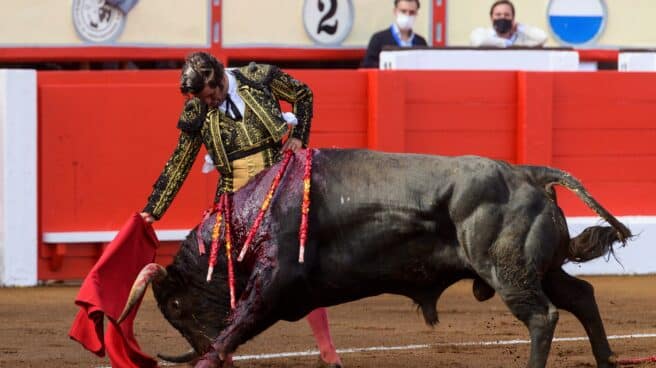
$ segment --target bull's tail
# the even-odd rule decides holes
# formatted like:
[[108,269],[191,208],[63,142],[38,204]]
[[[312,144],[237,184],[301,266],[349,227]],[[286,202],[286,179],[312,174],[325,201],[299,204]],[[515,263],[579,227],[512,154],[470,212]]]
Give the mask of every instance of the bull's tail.
[[547,167],[535,166],[521,166],[533,180],[536,184],[544,186],[549,191],[551,191],[551,185],[558,184],[570,190],[575,194],[591,209],[612,226],[594,226],[587,228],[578,236],[570,240],[569,253],[568,259],[579,262],[584,262],[598,257],[613,251],[612,245],[616,242],[620,242],[623,244],[632,237],[631,231],[611,214],[592,197],[578,180],[565,171]]

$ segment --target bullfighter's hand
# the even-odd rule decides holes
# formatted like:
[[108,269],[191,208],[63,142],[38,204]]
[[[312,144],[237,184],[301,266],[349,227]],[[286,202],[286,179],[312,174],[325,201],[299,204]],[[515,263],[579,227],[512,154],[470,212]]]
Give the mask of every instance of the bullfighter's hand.
[[302,143],[300,139],[296,138],[292,138],[290,137],[285,143],[283,147],[283,151],[287,150],[288,149],[293,151],[294,152],[301,148],[302,147]]
[[141,212],[140,214],[143,219],[148,223],[152,223],[156,220],[155,219],[150,213],[145,212]]

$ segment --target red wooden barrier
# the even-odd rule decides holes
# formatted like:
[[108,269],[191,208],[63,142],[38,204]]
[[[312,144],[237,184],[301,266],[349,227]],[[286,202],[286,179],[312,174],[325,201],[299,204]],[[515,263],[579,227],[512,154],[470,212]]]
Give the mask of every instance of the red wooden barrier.
[[[474,154],[521,163],[548,164],[568,170],[581,179],[595,196],[616,215],[656,214],[656,121],[656,75],[609,72],[585,73],[473,72],[297,70],[290,73],[311,85],[315,93],[315,115],[311,145],[315,147],[366,147],[383,150],[451,155]],[[178,71],[121,71],[117,72],[39,72],[39,218],[41,233],[116,230],[131,213],[142,209],[153,183],[176,143],[178,131],[175,127],[182,100],[177,91]],[[215,174],[201,175],[199,159],[180,193],[163,220],[156,224],[157,229],[188,229],[198,222],[201,211],[211,203],[217,178]],[[66,279],[83,277],[103,249],[101,244],[43,244],[39,247],[39,279]],[[592,215],[580,202],[564,192],[559,199],[568,215]],[[159,251],[161,262],[166,262],[178,245],[172,242]]]
[[[606,206],[617,214],[636,215],[654,215],[656,211],[656,122],[656,75],[648,73],[630,73],[598,72],[592,73],[555,74],[554,78],[553,111],[553,165],[569,171],[583,180],[590,191]],[[570,197],[563,197],[562,202],[566,209],[575,214],[584,213],[584,205]]]

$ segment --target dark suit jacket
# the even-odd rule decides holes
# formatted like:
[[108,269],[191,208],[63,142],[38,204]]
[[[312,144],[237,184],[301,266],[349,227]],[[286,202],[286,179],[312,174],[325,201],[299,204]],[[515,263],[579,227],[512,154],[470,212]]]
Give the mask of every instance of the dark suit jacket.
[[[379,54],[384,46],[398,46],[395,40],[390,27],[374,34],[370,39],[365,57],[361,63],[361,67],[366,68],[379,68]],[[415,33],[413,41],[413,46],[427,46],[426,40],[421,36]]]

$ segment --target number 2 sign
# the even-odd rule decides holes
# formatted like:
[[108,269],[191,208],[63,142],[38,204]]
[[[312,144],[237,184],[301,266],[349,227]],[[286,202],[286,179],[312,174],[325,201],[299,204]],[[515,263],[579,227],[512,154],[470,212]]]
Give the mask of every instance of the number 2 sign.
[[340,45],[349,34],[353,25],[354,13],[351,0],[305,0],[303,8],[303,17],[305,29],[308,35],[316,44],[325,45]]

